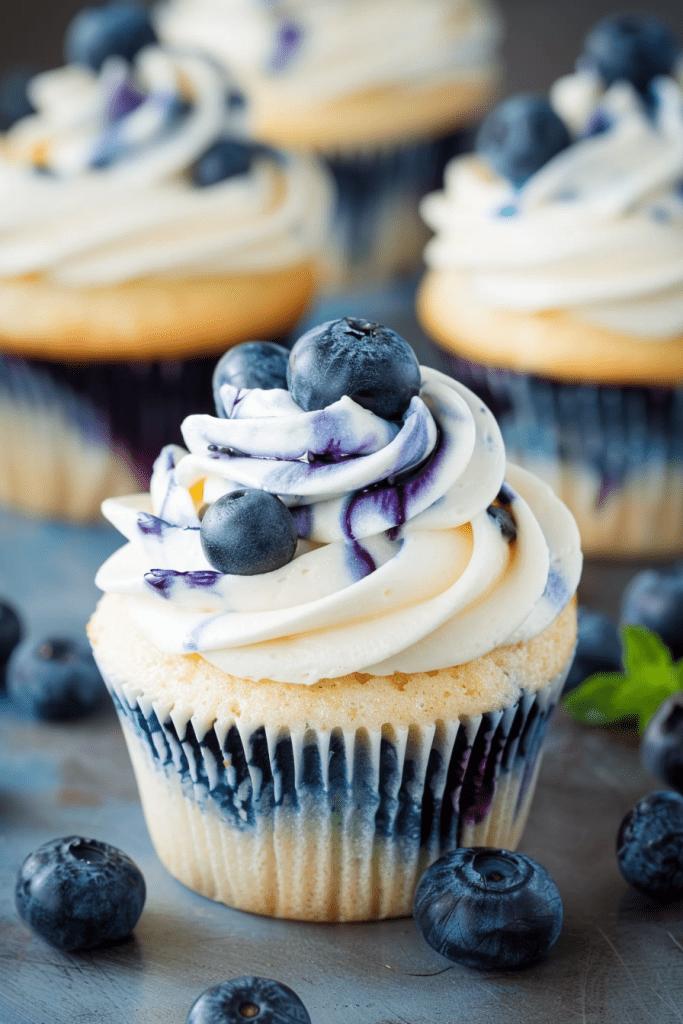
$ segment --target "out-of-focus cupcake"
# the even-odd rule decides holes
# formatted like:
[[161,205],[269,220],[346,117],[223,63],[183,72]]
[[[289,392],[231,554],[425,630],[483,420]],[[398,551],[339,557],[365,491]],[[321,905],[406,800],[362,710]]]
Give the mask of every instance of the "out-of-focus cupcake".
[[382,326],[349,318],[317,327],[297,341],[289,357],[288,388],[255,389],[218,381],[217,416],[190,416],[182,425],[187,450],[168,445],[155,466],[150,494],[106,501],[103,512],[130,541],[101,567],[96,581],[105,592],[88,626],[94,654],[115,702],[135,769],[147,823],[158,854],[173,875],[205,895],[251,912],[310,920],[372,919],[410,914],[414,887],[425,866],[456,845],[517,846],[537,777],[543,738],[570,664],[576,635],[575,592],[582,566],[578,532],[569,512],[542,481],[506,462],[503,441],[492,414],[470,390],[435,370],[419,367],[407,343]]
[[549,98],[519,97],[505,102],[481,125],[476,154],[453,161],[446,171],[444,191],[426,198],[422,214],[437,234],[425,250],[428,269],[418,295],[418,316],[437,345],[443,365],[474,388],[497,414],[510,456],[547,480],[576,515],[586,553],[623,556],[662,555],[683,550],[683,94],[677,76],[678,48],[662,25],[640,16],[623,16],[600,23],[589,36],[577,72],[556,81]]
[[290,0],[274,4],[245,0],[167,0],[156,7],[155,19],[160,36],[175,43],[193,44],[210,52],[234,70],[254,109],[254,133],[266,143],[324,156],[336,179],[338,198],[331,289],[372,286],[418,270],[427,233],[418,213],[418,198],[439,185],[445,161],[462,148],[463,131],[479,120],[495,95],[500,75],[497,53],[501,34],[499,17],[487,0],[410,0],[397,5],[389,0]]
[[0,160],[0,501],[24,512],[82,520],[97,517],[103,497],[146,485],[160,444],[179,434],[180,423],[190,409],[211,408],[212,355],[251,337],[283,338],[301,315],[315,289],[333,201],[328,174],[312,160],[279,154],[247,139],[243,98],[230,86],[226,74],[205,56],[172,52],[152,43],[135,54],[132,63],[119,54],[104,56],[99,71],[76,63],[36,76],[28,85],[35,113],[17,122],[2,138]]

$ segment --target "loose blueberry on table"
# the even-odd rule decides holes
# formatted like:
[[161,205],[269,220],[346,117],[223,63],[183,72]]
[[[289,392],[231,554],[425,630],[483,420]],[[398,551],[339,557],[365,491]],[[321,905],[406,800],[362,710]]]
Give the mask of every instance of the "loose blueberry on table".
[[206,509],[201,522],[200,533],[201,546],[208,561],[219,572],[240,575],[253,575],[273,571],[288,563],[294,556],[297,543],[296,527],[292,516],[285,504],[274,494],[256,489],[242,489],[230,492],[219,498]]
[[302,1001],[289,987],[276,981],[259,977],[243,976],[215,985],[200,995],[191,1008],[185,1024],[240,1024],[252,1020],[262,1024],[311,1024],[311,1019]]
[[662,903],[683,899],[683,797],[678,793],[663,790],[654,792],[638,801],[622,821],[617,838],[617,859],[620,870],[626,881],[643,894]]
[[221,358],[215,367],[212,380],[214,399],[218,416],[225,417],[224,409],[220,394],[220,388],[225,384],[246,389],[259,388],[264,390],[277,389],[287,390],[287,368],[290,352],[284,346],[271,342],[252,341],[240,344],[228,350]]
[[48,721],[60,721],[78,718],[97,710],[107,702],[107,691],[88,644],[75,638],[50,637],[39,641],[26,640],[15,648],[8,662],[6,673],[7,691],[15,707],[24,715]]
[[579,606],[577,618],[578,622],[577,645],[574,659],[564,686],[563,694],[573,690],[591,675],[598,673],[623,671],[621,640],[616,625],[603,614],[589,609],[583,606]]
[[531,176],[539,170],[551,159],[571,144],[571,137],[566,126],[545,97],[530,95],[518,95],[504,101],[485,118],[477,134],[475,145],[477,153],[499,174],[510,181],[517,188],[521,188]]
[[118,2],[114,1],[99,7],[85,8],[78,12],[67,27],[64,48],[66,62],[84,65],[96,71],[100,70],[105,60],[111,56],[121,56],[130,62],[143,47],[157,42],[147,9],[141,4],[133,2]]
[[399,422],[407,410],[413,397],[419,394],[421,379],[419,364],[412,348],[401,336],[387,327],[360,319],[346,317],[339,320],[327,322],[312,329],[299,338],[290,352],[287,376],[288,387],[296,403],[306,411],[322,409],[346,396],[383,419]]
[[19,870],[15,888],[15,904],[20,918],[37,934],[54,946],[66,951],[84,950],[116,942],[129,936],[139,919],[145,902],[146,890],[144,879],[136,864],[123,852],[107,843],[75,836],[50,840],[28,856]]
[[0,600],[0,686],[4,685],[6,666],[10,656],[21,640],[23,629],[18,613],[11,605],[4,601]]
[[525,855],[503,849],[472,847],[453,850],[432,864],[422,876],[414,896],[413,914],[418,931],[432,948],[454,962],[477,969],[512,968],[533,962],[545,955],[560,935],[563,919],[562,900],[553,879],[543,867]]
[[665,784],[683,794],[683,692],[677,692],[666,698],[651,718],[643,733],[640,750],[642,763]]
[[683,562],[667,568],[645,570],[636,574],[624,590],[621,603],[620,618],[622,623],[641,625],[657,633],[669,648],[675,661],[683,656]]
[[619,80],[628,81],[644,94],[653,78],[672,73],[679,56],[679,48],[673,35],[658,19],[644,14],[627,13],[608,17],[600,21],[587,36],[580,65],[595,69],[607,87]]

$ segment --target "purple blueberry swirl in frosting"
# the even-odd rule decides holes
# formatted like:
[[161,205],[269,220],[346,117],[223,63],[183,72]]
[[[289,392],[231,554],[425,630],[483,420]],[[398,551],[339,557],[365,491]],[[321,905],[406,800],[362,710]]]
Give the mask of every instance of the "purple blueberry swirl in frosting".
[[[166,653],[197,653],[235,676],[307,684],[360,671],[373,675],[434,670],[464,663],[505,644],[529,639],[550,625],[572,597],[582,568],[578,532],[570,513],[543,483],[516,466],[506,465],[504,445],[493,414],[465,386],[434,370],[421,366],[421,387],[399,422],[388,422],[346,396],[321,409],[303,411],[287,390],[240,389],[227,382],[219,390],[225,416],[189,415],[181,428],[187,449],[168,445],[157,458],[149,495],[107,500],[102,510],[129,541],[103,565],[96,580],[101,589],[126,595],[131,615],[144,635]],[[201,518],[206,506],[241,488],[256,488],[279,496],[294,517],[298,539],[295,557],[279,569],[248,577],[214,572],[200,544]]]

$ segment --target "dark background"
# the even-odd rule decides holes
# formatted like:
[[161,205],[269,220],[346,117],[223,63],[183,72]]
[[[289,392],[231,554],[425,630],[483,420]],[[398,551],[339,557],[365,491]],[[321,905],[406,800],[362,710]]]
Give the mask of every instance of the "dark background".
[[[505,92],[545,91],[554,79],[572,68],[586,31],[602,16],[627,10],[636,10],[659,16],[674,30],[683,46],[683,0],[636,0],[634,4],[602,0],[497,0],[506,22],[507,32],[503,53],[507,69]],[[0,71],[15,65],[33,64],[44,67],[53,67],[62,63],[61,45],[65,28],[73,14],[82,7],[96,5],[80,0],[0,0]],[[401,0],[396,0],[396,11],[400,16]]]

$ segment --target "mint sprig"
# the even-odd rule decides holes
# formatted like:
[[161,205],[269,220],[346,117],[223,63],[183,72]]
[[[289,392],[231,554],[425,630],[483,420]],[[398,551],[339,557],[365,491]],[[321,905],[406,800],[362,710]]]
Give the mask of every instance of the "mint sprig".
[[626,625],[620,629],[623,651],[624,673],[600,673],[590,676],[578,687],[566,695],[563,700],[564,709],[578,721],[594,726],[607,725],[626,719],[637,719],[638,730],[641,734],[648,721],[666,697],[683,689],[683,658],[674,664],[669,650],[657,634],[642,626]]

